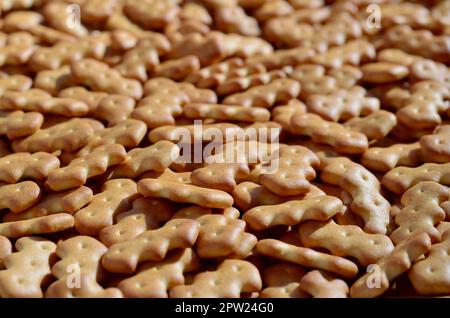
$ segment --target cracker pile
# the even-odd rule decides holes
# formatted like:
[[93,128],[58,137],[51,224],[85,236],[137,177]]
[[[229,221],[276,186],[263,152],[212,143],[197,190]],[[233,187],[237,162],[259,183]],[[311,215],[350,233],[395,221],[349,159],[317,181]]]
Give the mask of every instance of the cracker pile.
[[[450,296],[450,1],[279,0],[0,0],[0,297],[345,297]],[[203,150],[215,142],[221,146],[201,161],[185,159],[194,145]],[[223,133],[224,139],[211,141],[207,127]],[[226,139],[229,132],[244,134],[244,138]],[[230,162],[228,153],[243,159]],[[204,132],[195,133],[200,120]],[[180,133],[189,135],[181,144]],[[376,11],[366,10],[374,2]],[[269,130],[275,134],[261,135]]]

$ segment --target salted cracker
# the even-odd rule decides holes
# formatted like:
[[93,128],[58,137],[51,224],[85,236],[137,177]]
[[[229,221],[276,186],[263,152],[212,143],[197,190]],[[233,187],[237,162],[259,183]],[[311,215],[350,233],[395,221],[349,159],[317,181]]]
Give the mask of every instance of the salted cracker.
[[60,163],[57,157],[51,154],[44,152],[37,152],[32,154],[24,152],[14,153],[0,158],[0,181],[10,183],[16,183],[21,180],[26,179],[43,180],[47,178],[54,170],[59,168]]
[[0,272],[0,294],[2,298],[42,298],[44,295],[41,285],[51,277],[51,269],[50,269],[52,257],[56,247],[56,244],[44,238],[32,237],[24,237],[16,241],[15,246],[17,251],[11,254],[4,259],[6,269]]
[[103,228],[99,233],[99,240],[108,247],[116,243],[133,239],[145,231],[156,229],[161,226],[172,217],[175,211],[175,206],[169,201],[163,199],[151,198],[143,198],[141,197],[134,200],[131,205],[131,209],[117,214],[115,224]]
[[[102,278],[104,272],[101,266],[100,260],[107,250],[105,246],[99,242],[95,238],[79,235],[57,243],[55,254],[61,259],[51,267],[51,272],[56,279],[48,288],[46,292],[46,297],[53,298],[84,297],[97,297],[118,298],[122,297],[121,291],[116,288],[103,288],[97,280]],[[79,277],[75,278],[76,273]]]
[[308,220],[313,220],[324,221],[330,219],[336,214],[343,213],[344,207],[341,201],[337,198],[330,196],[319,196],[303,200],[290,201],[276,205],[265,205],[253,208],[245,212],[243,216],[243,220],[246,221],[250,228],[257,230],[264,230],[277,225],[283,225],[294,226]]
[[[399,243],[392,252],[378,261],[375,266],[376,273],[370,271],[361,277],[351,286],[350,293],[351,297],[362,297],[366,298],[371,297],[376,297],[382,295],[389,287],[393,280],[410,269],[414,263],[418,261],[424,253],[427,253],[431,247],[431,241],[426,233],[416,233],[416,234]],[[373,286],[375,282],[371,281],[374,274],[380,275],[379,282],[379,286]]]
[[322,248],[327,250],[333,255],[343,257],[354,257],[363,266],[367,266],[378,261],[381,258],[389,254],[395,248],[388,236],[382,234],[373,234],[365,233],[362,229],[357,226],[351,225],[338,225],[332,220],[323,222],[317,221],[311,221],[305,222],[300,225],[298,230],[300,237],[303,246],[310,248]]
[[96,194],[88,205],[74,214],[75,220],[75,227],[80,234],[87,235],[94,235],[104,228],[113,224],[114,216],[118,213],[125,211],[129,208],[131,203],[137,196],[136,183],[129,179],[113,179],[104,183],[100,192]]
[[96,148],[90,153],[88,155],[74,159],[66,166],[54,170],[48,175],[47,184],[53,191],[60,191],[81,186],[85,184],[88,179],[103,173],[111,166],[116,165],[125,160],[126,156],[125,148],[119,144],[111,144],[107,145],[103,145]]
[[261,277],[256,267],[248,261],[240,260],[226,260],[219,265],[216,271],[201,273],[195,276],[193,283],[190,285],[182,285],[172,288],[170,292],[170,297],[178,298],[193,297],[211,297],[234,298],[240,297],[241,293],[259,291],[262,287]]
[[159,261],[163,260],[168,252],[173,249],[180,248],[187,248],[192,246],[196,241],[199,231],[199,225],[195,221],[186,219],[180,219],[167,222],[163,227],[153,230],[149,230],[142,233],[132,240],[117,243],[110,246],[108,250],[102,259],[102,264],[104,268],[110,272],[119,273],[133,273],[136,269],[138,264],[147,261]]
[[232,206],[233,202],[233,198],[227,193],[223,191],[214,189],[209,189],[187,184],[181,184],[177,182],[147,178],[139,181],[138,184],[138,192],[145,197],[165,198],[175,202],[192,203],[205,207],[218,208],[227,208]]

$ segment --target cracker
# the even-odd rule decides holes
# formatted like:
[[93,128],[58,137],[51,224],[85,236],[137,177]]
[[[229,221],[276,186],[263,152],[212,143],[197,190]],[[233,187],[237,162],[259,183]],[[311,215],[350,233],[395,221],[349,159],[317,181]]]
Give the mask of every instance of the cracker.
[[343,66],[344,64],[357,65],[361,64],[365,62],[373,60],[375,58],[376,52],[374,46],[370,43],[364,40],[355,40],[348,42],[342,46],[334,47],[323,53],[314,56],[311,60],[315,63],[326,66],[324,67],[337,68]]
[[259,241],[256,246],[256,250],[258,253],[268,257],[301,265],[307,267],[322,269],[347,278],[351,278],[357,276],[358,268],[356,264],[350,261],[340,257],[318,252],[312,249],[292,245],[273,239],[264,239]]
[[262,298],[305,298],[309,296],[300,288],[299,280],[305,275],[305,271],[302,267],[288,263],[279,263],[266,268],[262,273],[263,282],[266,287],[262,290],[259,296]]
[[162,126],[152,129],[148,135],[149,139],[152,143],[157,143],[158,141],[165,140],[170,141],[174,143],[179,142],[188,142],[192,144],[201,140],[204,142],[211,141],[212,137],[207,133],[212,129],[221,133],[223,137],[224,141],[226,141],[227,136],[235,136],[239,137],[244,134],[243,129],[235,124],[229,123],[222,123],[206,124],[202,123],[201,130],[199,133],[199,126],[195,125],[180,125],[174,126],[170,125]]
[[[256,167],[258,177],[264,170],[261,164],[268,164],[273,159],[276,154],[276,152],[280,147],[280,143],[272,143],[260,142],[249,137],[250,140],[239,140],[230,142],[228,141],[222,144],[217,145],[212,143],[213,148],[208,148],[209,152],[206,153],[205,162],[209,164],[216,163],[238,163],[236,164],[246,163]],[[266,172],[272,172],[274,167],[269,166]]]
[[246,211],[242,219],[247,222],[248,226],[255,230],[264,230],[273,226],[282,225],[294,226],[308,220],[317,220],[321,221],[329,219],[337,214],[343,213],[344,207],[340,200],[331,196],[319,196],[303,200],[291,201],[277,205],[268,205],[256,207]]
[[387,172],[398,166],[403,166],[412,167],[420,165],[423,161],[423,157],[419,143],[415,142],[410,144],[396,144],[386,147],[371,147],[364,152],[361,158],[361,162],[365,167],[382,172]]
[[74,41],[63,41],[51,47],[42,47],[38,48],[31,58],[29,63],[33,69],[39,71],[49,69],[58,69],[62,66],[71,62],[78,61],[84,58],[102,58],[106,51],[107,39],[103,34],[97,34],[99,35],[94,35]]
[[331,146],[336,150],[343,153],[355,154],[362,153],[368,148],[368,144],[367,137],[361,133],[353,131],[338,123],[333,122],[329,122],[314,114],[309,113],[307,114],[296,114],[291,119],[291,132],[297,135],[305,135],[310,137],[312,141],[321,144],[327,144]]
[[120,95],[112,94],[107,96],[100,101],[98,105],[93,112],[93,117],[107,122],[109,126],[113,126],[121,123],[129,118],[131,114],[135,107],[135,101],[131,97]]
[[11,75],[9,76],[0,78],[0,95],[1,95],[6,91],[10,90],[17,91],[22,91],[22,92],[27,90],[30,89],[33,83],[32,79],[26,76],[22,75]]
[[10,0],[12,1],[5,2],[1,4],[1,7],[2,11],[7,12],[12,10],[16,10],[27,9],[31,8],[37,1],[31,0],[32,1],[14,0]]
[[215,88],[228,81],[234,82],[238,78],[247,78],[251,79],[255,76],[266,73],[264,65],[257,63],[245,65],[243,60],[239,58],[231,58],[222,62],[214,64],[210,66],[204,67],[197,71],[190,74],[185,80],[196,85],[198,88]]
[[[242,220],[236,219],[225,215],[217,214],[206,214],[196,217],[195,212],[195,206],[187,211],[179,210],[174,216],[174,218],[185,217],[196,220],[200,226],[199,231],[199,235],[196,243],[197,247],[196,251],[198,256],[203,259],[232,257],[233,258],[244,258],[248,256],[257,242],[257,238],[252,234],[245,232],[246,223]],[[199,207],[198,209],[204,210],[204,208]]]
[[395,244],[407,239],[417,233],[424,232],[428,234],[434,242],[440,240],[440,234],[435,226],[446,219],[446,214],[441,205],[450,200],[450,189],[437,183],[430,181],[424,181],[417,184],[406,191],[401,198],[401,203],[403,207],[395,216],[394,220],[398,227],[390,236],[392,240]]
[[72,188],[79,187],[85,184],[88,179],[103,173],[111,166],[116,165],[125,160],[126,156],[126,152],[123,146],[119,144],[111,144],[107,145],[103,145],[96,148],[88,155],[74,159],[67,166],[56,169],[48,175],[47,184],[52,190],[57,191],[66,190]]
[[174,287],[170,292],[170,297],[178,298],[195,297],[203,297],[207,296],[211,297],[232,298],[240,297],[241,293],[259,291],[262,287],[261,277],[256,267],[247,261],[241,260],[226,260],[218,266],[216,271],[210,272],[206,272],[196,275],[191,285],[182,285]]
[[83,13],[81,17],[83,23],[92,24],[105,23],[108,17],[112,15],[117,8],[118,4],[114,1],[110,0],[103,0],[101,1],[96,1],[92,2],[88,1],[81,1],[80,6]]
[[6,135],[9,139],[13,139],[22,138],[30,135],[34,133],[39,130],[42,125],[44,118],[42,114],[35,112],[31,112],[25,113],[21,110],[12,112],[0,114],[0,135]]
[[[80,100],[84,102],[89,107],[89,111],[93,111],[99,107],[100,101],[104,98],[108,96],[108,94],[103,92],[93,92],[81,86],[72,86],[58,91],[58,96],[64,98],[75,98]],[[66,66],[63,68],[68,68],[68,72],[70,73],[70,66]],[[48,72],[49,71],[43,71],[39,73]]]
[[12,253],[12,245],[8,238],[7,238],[4,236],[0,236],[0,269],[4,269],[4,259],[9,255]]
[[[37,72],[36,76],[34,80],[34,87],[40,89],[49,93],[54,96],[58,94],[62,90],[74,85],[74,81],[71,75],[70,68],[67,64],[59,68],[50,70],[44,70]],[[65,97],[61,96],[59,97]],[[70,96],[65,96],[66,97]]]
[[138,120],[132,119],[128,119],[114,126],[96,131],[94,135],[89,140],[76,154],[77,157],[85,156],[99,146],[111,144],[119,144],[131,148],[137,146],[145,136],[147,129],[144,123]]
[[94,196],[88,205],[74,214],[75,220],[75,227],[80,234],[89,235],[96,234],[104,228],[113,224],[114,216],[118,213],[125,211],[129,208],[131,203],[137,196],[136,183],[129,179],[114,179],[106,182],[104,184],[101,191]]
[[322,171],[321,178],[328,183],[339,185],[345,192],[341,195],[344,202],[350,205],[352,212],[361,217],[365,222],[364,230],[370,233],[386,233],[389,222],[389,217],[390,203],[383,196],[380,192],[380,184],[377,178],[369,171],[360,165],[352,162],[346,158],[340,157],[329,159],[322,163],[323,167],[321,167]]
[[427,162],[445,163],[450,161],[450,147],[449,143],[450,141],[448,137],[450,133],[450,125],[443,125],[436,128],[432,135],[427,135],[420,138],[420,148],[424,157]]
[[409,54],[402,50],[394,48],[388,48],[380,51],[377,55],[377,61],[381,62],[385,62],[403,65],[408,67],[413,65],[414,63],[419,61],[423,59],[419,56],[417,55]]
[[28,32],[43,42],[52,45],[61,42],[65,41],[69,42],[75,39],[74,37],[64,32],[59,31],[48,27],[41,24],[43,20],[42,15],[36,12],[24,11],[16,11],[8,14],[5,18],[3,29],[10,31],[8,32],[24,31]]
[[154,30],[163,29],[167,24],[171,20],[175,18],[179,10],[179,8],[176,2],[170,1],[164,2],[160,2],[152,0],[142,2],[134,1],[126,1],[124,8],[124,13],[132,20],[146,29]]
[[200,69],[200,64],[199,59],[195,56],[190,55],[177,59],[171,60],[161,63],[155,67],[154,74],[156,76],[169,78],[175,80],[181,80],[188,76],[191,73],[196,71]]
[[202,187],[221,190],[227,192],[232,192],[235,188],[237,183],[236,180],[242,179],[248,176],[250,172],[248,166],[245,164],[240,164],[214,163],[198,169],[194,170],[190,176],[192,184]]
[[[0,50],[0,65],[5,65],[16,66],[26,64],[36,49],[35,42],[35,38],[30,34],[26,32],[19,32],[22,30],[13,28],[9,31],[15,33],[10,33],[6,38],[5,44]],[[8,16],[3,26],[3,30],[8,29],[9,27],[10,18],[18,13],[14,13]]]
[[401,194],[416,184],[422,181],[434,181],[444,185],[450,185],[450,180],[448,180],[448,175],[450,168],[450,163],[437,164],[435,163],[426,163],[420,166],[412,168],[408,167],[396,167],[385,174],[381,180],[382,185],[389,190],[397,194]]
[[141,197],[134,200],[131,205],[131,209],[117,214],[115,224],[103,228],[99,233],[99,240],[108,247],[116,243],[134,239],[140,234],[148,230],[156,229],[171,218],[174,213],[175,209],[174,205],[169,201],[163,199],[151,198],[143,198]]
[[0,183],[0,209],[8,209],[15,213],[18,213],[23,211],[30,207],[39,200],[41,192],[40,187],[35,183],[31,181],[23,181],[23,182],[12,184],[8,184]]
[[167,168],[179,157],[179,148],[174,144],[168,141],[161,141],[145,148],[135,148],[129,152],[119,165],[113,170],[112,177],[117,178],[134,178],[142,174],[147,171],[151,170],[159,172],[163,172]]
[[299,232],[302,245],[309,248],[322,248],[328,250],[332,255],[343,257],[354,257],[363,267],[378,261],[381,258],[387,255],[393,250],[394,246],[389,238],[382,234],[370,234],[363,232],[363,230],[357,226],[351,225],[338,225],[332,220],[324,222],[310,221],[303,223],[299,226]]
[[286,74],[281,70],[275,70],[270,72],[253,74],[246,76],[242,77],[238,76],[227,79],[221,83],[216,87],[217,93],[220,95],[228,95],[236,93],[245,91],[254,86],[264,85],[269,83],[276,79],[281,78],[285,78]]
[[285,103],[292,99],[296,98],[300,92],[300,84],[293,80],[285,78],[283,79],[277,79],[268,84],[264,85],[255,86],[242,93],[238,93],[227,96],[224,100],[224,104],[233,105],[240,105],[248,107],[255,106],[266,108],[271,108],[276,104]]
[[181,104],[187,101],[187,97],[177,97],[177,95],[169,96],[165,94],[162,96],[159,94],[146,97],[139,102],[136,109],[132,112],[131,117],[143,121],[149,128],[153,128],[166,125],[175,125],[175,118],[181,115],[183,111]]
[[171,181],[183,184],[191,184],[191,180],[190,179],[191,171],[175,172],[168,168],[163,171],[164,172],[149,171],[140,176],[140,179],[152,178],[157,179]]
[[355,86],[348,90],[337,90],[328,95],[316,94],[311,95],[306,99],[306,104],[308,111],[315,113],[327,120],[335,121],[344,120],[356,117],[368,115],[380,109],[379,101],[375,98],[365,96],[366,92],[364,88],[357,86]]
[[[103,272],[100,261],[107,250],[107,248],[95,239],[91,237],[83,236],[78,236],[59,242],[56,248],[56,255],[61,259],[53,265],[51,271],[53,275],[57,280],[49,286],[46,293],[46,297],[55,298],[80,297],[100,297],[117,298],[122,297],[121,291],[116,288],[108,288],[104,289],[97,281],[101,277]],[[75,267],[79,270],[79,287],[73,279],[73,272]]]
[[243,58],[249,58],[255,56],[264,55],[268,55],[273,52],[273,48],[268,42],[263,39],[258,37],[248,36],[244,36],[233,33],[227,34],[216,32],[211,32],[211,37],[217,39],[222,46],[223,51],[227,57],[231,57],[235,56]]
[[46,20],[52,28],[78,37],[87,36],[87,29],[80,23],[75,24],[71,25],[67,23],[71,17],[71,13],[68,9],[68,5],[64,3],[56,2],[51,2],[44,5],[43,9],[43,14]]
[[360,132],[367,136],[368,140],[381,139],[387,136],[390,132],[397,124],[397,120],[396,116],[392,113],[384,110],[379,110],[367,116],[361,118],[357,117],[349,120],[344,123],[344,126],[349,128],[352,130]]
[[227,208],[232,206],[233,202],[233,198],[227,193],[220,190],[203,188],[194,185],[182,184],[174,181],[150,179],[149,178],[138,181],[138,190],[140,194],[146,197],[166,198],[172,201],[197,204],[204,207],[219,208]]
[[92,190],[88,187],[82,186],[82,187],[72,190],[62,192],[58,192],[45,195],[40,201],[28,209],[19,213],[15,213],[11,212],[7,213],[3,216],[3,221],[8,222],[31,219],[38,217],[54,214],[63,213],[67,213],[72,214],[85,206],[92,200],[93,194]]
[[309,272],[301,278],[300,282],[300,288],[304,291],[311,295],[315,298],[347,298],[349,294],[349,288],[347,284],[344,280],[339,279],[332,275],[326,272],[319,270],[314,270]]
[[363,73],[363,81],[370,83],[379,84],[383,84],[391,82],[395,82],[403,79],[408,76],[409,72],[408,68],[402,65],[386,62],[375,62],[373,63],[368,63],[362,66],[361,69]]
[[185,117],[195,119],[213,118],[219,120],[239,121],[248,122],[264,122],[270,120],[270,112],[264,108],[256,107],[246,107],[230,105],[214,104],[188,104],[183,109],[183,113]]
[[168,55],[172,58],[178,58],[189,55],[197,56],[202,66],[207,66],[219,61],[224,58],[226,54],[223,42],[220,41],[224,39],[220,39],[217,34],[209,33],[204,36],[198,33],[193,33],[186,35],[174,43],[171,53]]
[[427,80],[442,81],[448,83],[448,76],[449,72],[445,65],[432,60],[421,58],[423,59],[417,59],[414,63],[410,65],[410,73],[409,78],[414,82],[422,81],[423,80]]
[[102,259],[102,264],[105,269],[111,272],[120,273],[133,273],[136,269],[137,265],[145,261],[159,261],[163,260],[168,252],[173,249],[180,248],[187,248],[192,246],[196,241],[199,231],[199,226],[195,221],[183,219],[173,220],[168,222],[161,228],[147,231],[142,233],[132,240],[117,243],[110,246],[108,250]]
[[301,114],[306,113],[306,106],[303,102],[294,99],[290,101],[285,105],[280,105],[272,109],[271,112],[272,120],[280,124],[283,130],[289,132],[291,127],[290,123],[291,119],[294,114]]
[[[274,18],[288,15],[294,11],[293,7],[288,2],[282,1],[276,0],[278,1],[261,1],[261,2],[255,11],[254,14],[258,21],[262,23]],[[248,1],[251,3],[256,1]]]
[[449,260],[447,253],[449,246],[450,231],[446,230],[442,235],[442,242],[433,245],[429,248],[429,252],[425,259],[417,262],[411,269],[408,275],[415,290],[417,290],[422,295],[427,295],[446,294],[449,292],[450,284],[447,274],[445,270],[447,268]]
[[405,106],[398,110],[396,114],[399,121],[408,127],[414,129],[420,129],[433,128],[442,122],[440,114],[446,111],[449,105],[445,101],[450,95],[450,90],[443,83],[434,81],[422,81],[415,84],[411,87],[411,93],[410,98],[405,101]]
[[92,136],[94,132],[91,125],[87,119],[74,118],[70,120],[44,129],[39,130],[23,139],[15,140],[12,145],[14,151],[19,152],[38,152],[42,151],[51,153],[57,150],[64,150],[70,152],[72,152],[84,146],[88,143],[88,139]]
[[154,71],[160,62],[159,58],[159,54],[167,53],[170,49],[170,44],[164,36],[158,34],[149,38],[140,39],[135,46],[125,53],[120,63],[114,68],[117,70],[125,77],[133,78],[140,81],[146,81],[148,78],[148,74]]
[[89,87],[95,91],[101,91],[113,94],[125,95],[136,99],[140,99],[143,93],[143,89],[140,83],[136,80],[124,78],[117,70],[111,68],[106,64],[90,58],[85,58],[85,59],[71,63],[71,72],[75,80]]
[[408,25],[399,25],[388,29],[383,38],[383,45],[400,49],[408,53],[421,55],[428,58],[444,63],[448,62],[448,39],[443,35],[433,35],[433,33],[428,30],[420,29],[422,30],[414,30]]
[[172,218],[184,218],[191,219],[195,220],[203,216],[207,215],[216,214],[223,215],[229,218],[234,219],[239,219],[240,215],[239,210],[233,207],[222,209],[216,209],[201,207],[197,205],[191,205],[184,208],[179,209],[176,213],[173,214]]
[[283,196],[288,196],[299,195],[308,192],[310,187],[309,181],[310,181],[316,177],[315,168],[319,166],[319,159],[313,152],[306,148],[301,146],[286,146],[281,148],[271,157],[275,157],[266,165],[278,167],[275,172],[270,171],[266,173],[263,172],[259,179],[260,183],[268,189],[276,194]]
[[[176,82],[166,78],[161,77],[157,77],[150,80],[144,85],[144,96],[157,95],[160,93],[163,95],[178,95],[180,99],[187,101],[193,102],[204,103],[214,103],[217,101],[217,97],[214,91],[207,89],[200,89],[191,84],[187,83],[182,83]],[[164,89],[160,89],[162,85]]]
[[300,47],[296,48],[283,50],[277,50],[273,52],[273,54],[262,56],[258,56],[252,57],[247,60],[250,65],[258,64],[262,64],[269,70],[278,69],[287,66],[295,66],[299,64],[307,62],[314,54],[314,50],[310,48]]
[[221,31],[225,33],[237,33],[242,35],[251,36],[258,36],[260,33],[260,31],[257,20],[253,17],[247,15],[243,8],[236,6],[224,6],[215,10],[214,19],[216,27]]
[[99,11],[104,14],[105,24],[105,28],[109,30],[123,30],[128,32],[139,38],[144,38],[148,36],[154,35],[154,32],[150,31],[146,31],[141,28],[137,25],[130,21],[126,15],[124,14],[122,10],[110,10],[113,12],[108,12],[104,10]]
[[326,74],[326,70],[324,66],[315,64],[301,64],[294,68],[292,73],[290,75],[291,78],[297,80],[301,85],[302,89],[300,93],[300,98],[305,101],[310,95],[317,94],[326,95],[332,93],[340,88],[344,89],[345,87],[340,87],[339,83],[335,77],[330,76]]
[[62,231],[73,228],[74,224],[74,219],[72,215],[64,213],[58,213],[26,220],[22,220],[9,222],[5,222],[0,224],[0,234],[9,238],[18,238],[28,236],[43,234],[53,233]]
[[207,9],[200,4],[196,3],[186,3],[181,6],[181,9],[179,13],[179,18],[183,20],[196,20],[200,21],[205,24],[209,25],[212,24],[213,20],[209,13],[208,13]]
[[375,286],[375,288],[370,288],[369,280],[372,273],[368,273],[360,278],[351,286],[350,293],[351,297],[376,297],[384,293],[389,287],[392,281],[403,273],[407,272],[413,265],[413,264],[419,260],[422,255],[430,250],[431,244],[430,239],[426,233],[416,233],[416,234],[405,240],[399,243],[391,253],[379,260],[376,264],[379,268],[379,272],[381,275],[380,286]]
[[158,262],[148,262],[139,267],[137,274],[120,282],[118,287],[126,297],[153,298],[168,298],[168,292],[174,287],[185,283],[184,273],[195,271],[200,267],[200,262],[194,251],[188,247],[179,251],[176,251],[167,257],[164,261]]
[[411,26],[418,27],[422,27],[425,25],[430,24],[430,19],[431,19],[429,10],[424,6],[420,4],[414,3],[384,3],[381,7],[381,12],[386,15],[386,19],[383,23],[383,27],[389,27],[401,24],[405,24]]
[[57,157],[51,154],[44,152],[37,152],[32,154],[24,152],[22,153],[14,153],[0,158],[0,181],[10,183],[15,183],[21,180],[25,179],[44,180],[55,170],[59,168],[60,163]]
[[15,244],[16,252],[9,255],[4,259],[6,269],[0,272],[0,294],[2,298],[42,298],[44,293],[41,287],[42,283],[49,279],[51,276],[50,263],[57,244],[45,239],[36,237],[25,237],[17,240]]
[[[290,15],[269,20],[265,25],[264,30],[264,36],[277,47],[294,47],[303,46],[310,47],[322,52],[331,46],[344,44],[347,39],[356,38],[361,35],[361,26],[355,19],[349,16],[336,16],[332,19],[327,19],[330,14],[329,8],[315,8],[295,11]],[[322,22],[323,24],[319,27],[314,25]]]
[[171,125],[175,124],[175,117],[180,116],[183,112],[181,106],[189,102],[206,103],[217,103],[217,97],[215,92],[207,89],[200,89],[189,83],[178,83],[166,78],[159,77],[149,80],[144,87],[144,93],[146,97],[139,102],[136,109],[132,112],[131,117],[144,121],[150,129],[151,128],[166,125]]
[[338,68],[331,69],[327,71],[327,76],[335,79],[337,87],[342,88],[350,88],[356,85],[362,80],[363,74],[360,68],[354,66],[348,65],[343,65],[342,67]]
[[256,183],[247,181],[238,184],[232,194],[236,205],[242,212],[260,206],[281,204],[285,202],[296,200],[302,200],[323,195],[325,194],[323,191],[313,185],[312,184],[308,192],[297,196],[279,196],[260,185]]

